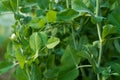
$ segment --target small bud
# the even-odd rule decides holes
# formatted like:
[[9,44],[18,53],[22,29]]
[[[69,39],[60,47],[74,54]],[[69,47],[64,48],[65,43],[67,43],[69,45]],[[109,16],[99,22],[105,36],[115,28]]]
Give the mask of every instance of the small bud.
[[13,33],[10,38],[13,40],[14,38],[15,40],[16,35]]

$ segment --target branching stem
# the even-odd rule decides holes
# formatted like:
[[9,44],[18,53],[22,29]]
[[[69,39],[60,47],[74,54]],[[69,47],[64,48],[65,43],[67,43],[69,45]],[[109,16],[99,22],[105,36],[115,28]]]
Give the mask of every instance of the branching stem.
[[[102,54],[102,44],[101,31],[100,23],[97,23],[97,29],[99,40],[99,45],[100,43],[99,48],[99,53],[97,66],[99,69],[100,66]],[[99,13],[100,9],[99,11],[100,7],[100,3],[99,0],[96,0],[96,17],[98,17],[100,12]],[[100,74],[98,72],[97,76],[97,80],[100,80]]]

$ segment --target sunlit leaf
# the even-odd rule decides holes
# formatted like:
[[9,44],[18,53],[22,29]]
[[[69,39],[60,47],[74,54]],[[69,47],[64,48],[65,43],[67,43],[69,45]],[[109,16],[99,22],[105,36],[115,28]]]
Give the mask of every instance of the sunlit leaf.
[[48,37],[46,33],[44,32],[40,32],[38,33],[40,37],[42,42],[42,46],[45,47],[47,44]]
[[115,34],[120,34],[119,31],[120,31],[120,27],[119,29],[118,27],[108,24],[103,27],[102,38],[104,38],[108,36],[109,35]]
[[39,24],[41,29],[42,28],[43,28],[45,24],[45,20],[44,19],[40,19]]
[[30,36],[30,40],[29,41],[31,49],[36,52],[36,51],[40,49],[42,45],[42,42],[40,37],[38,33],[36,33],[38,32],[34,33]]
[[16,59],[17,59],[19,64],[22,69],[23,69],[25,64],[26,58],[23,54],[21,50],[17,50],[19,51],[16,51]]
[[48,22],[52,22],[56,21],[57,16],[57,12],[52,10],[51,10],[47,12],[46,17],[48,21]]
[[47,44],[47,48],[51,49],[58,45],[60,43],[60,39],[55,37],[51,37],[50,39],[49,37]]

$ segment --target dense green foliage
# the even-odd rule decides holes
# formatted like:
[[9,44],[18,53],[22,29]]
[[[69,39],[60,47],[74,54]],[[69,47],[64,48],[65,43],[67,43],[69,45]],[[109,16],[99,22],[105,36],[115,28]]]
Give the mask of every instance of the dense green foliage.
[[16,77],[16,80],[120,80],[120,40],[119,42],[120,35],[120,9],[119,11],[120,4],[120,0],[2,0],[0,2],[1,8],[0,6],[1,13],[8,12],[14,12],[14,17],[16,21],[12,28],[12,32],[9,43],[7,47],[7,51],[5,56],[7,60],[6,62],[0,62],[0,74],[4,73],[10,69],[15,68],[14,76]]

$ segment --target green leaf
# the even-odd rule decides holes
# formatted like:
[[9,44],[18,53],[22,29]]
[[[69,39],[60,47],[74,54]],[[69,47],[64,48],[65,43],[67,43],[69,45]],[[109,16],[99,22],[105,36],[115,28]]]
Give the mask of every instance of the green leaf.
[[41,39],[43,47],[45,47],[47,44],[48,37],[46,33],[41,31],[41,32],[38,33]]
[[117,31],[113,29],[115,29],[113,25],[106,25],[103,27],[102,38],[104,38],[108,35],[111,34],[112,31],[113,33]]
[[81,50],[77,55],[83,58],[90,59],[90,56],[87,51]]
[[50,22],[55,22],[57,17],[57,12],[52,10],[51,10],[47,12],[46,17],[49,23]]
[[25,37],[29,37],[32,33],[32,28],[27,26],[26,26],[24,30],[23,29],[23,34]]
[[103,39],[109,35],[114,34],[119,34],[120,29],[119,28],[109,24],[105,25],[103,28],[102,37]]
[[25,54],[24,56],[22,52],[19,48],[16,52],[16,59],[17,59],[19,64],[22,69],[24,68],[25,63],[26,59]]
[[38,33],[37,32],[33,33],[30,37],[30,40],[29,41],[31,49],[35,52],[39,50],[42,46],[42,41]]
[[86,47],[84,45],[88,44],[88,40],[87,36],[84,35],[82,36],[81,37],[78,44],[78,49],[81,50],[82,50]]
[[100,70],[104,79],[105,80],[106,80],[110,77],[111,73],[111,67],[110,66],[108,67],[103,68]]
[[79,70],[75,68],[71,69],[65,68],[67,69],[63,71],[61,67],[62,73],[60,75],[59,73],[58,80],[74,80],[78,77],[79,73]]
[[37,0],[37,2],[40,8],[45,9],[49,7],[49,0]]
[[103,39],[109,35],[114,34],[120,34],[120,28],[114,26],[109,24],[105,25],[103,28],[102,37]]
[[5,61],[1,61],[0,64],[0,75],[7,72],[15,66],[15,65],[9,62]]
[[59,67],[60,71],[59,70],[58,80],[75,80],[77,78],[79,74],[79,69],[78,71],[77,67],[80,62],[80,56],[78,56],[78,51],[77,51],[73,48],[69,46],[68,45],[62,57],[61,58],[61,66]]
[[19,10],[23,13],[29,13],[31,9],[29,8],[31,7],[23,7]]
[[17,7],[18,3],[18,0],[10,0],[10,4],[13,10],[13,11],[17,11],[18,5]]
[[78,51],[77,51],[73,48],[69,46],[68,45],[61,59],[61,66],[58,68],[60,68],[59,77],[58,75],[58,80],[75,80],[75,77],[76,79],[79,74],[79,70],[78,72],[77,67],[80,61],[80,56],[78,56]]
[[26,16],[25,18],[24,16],[23,22],[24,24],[28,24],[32,19],[32,17],[30,16]]
[[34,18],[30,21],[29,25],[31,28],[36,29],[40,29],[41,27],[39,21],[39,19],[38,18]]
[[92,57],[98,58],[98,51],[96,47],[92,45],[85,45],[86,48],[88,52],[92,55],[94,56]]
[[92,15],[91,20],[93,24],[100,23],[104,18],[105,17],[99,16],[97,17]]
[[117,26],[118,27],[120,27],[120,14],[119,16],[120,12],[119,7],[115,9],[114,9],[112,13],[110,15],[109,13],[108,20],[109,22]]
[[56,46],[60,43],[60,39],[56,37],[52,37],[48,39],[47,44],[47,48],[50,49],[54,48]]
[[[18,66],[16,70],[15,69],[15,73],[14,73],[17,80],[28,80],[28,78],[25,71]],[[22,77],[21,78],[21,76],[22,76]]]
[[45,32],[40,32],[38,33],[42,41],[43,46],[47,45],[48,36],[47,35]]
[[70,9],[66,9],[64,10],[59,13],[58,13],[57,17],[59,17],[57,19],[59,20],[68,21],[72,20],[78,17],[79,16],[79,12],[74,11],[76,10]]
[[9,11],[3,4],[1,0],[0,3],[0,14],[1,12],[5,12]]
[[41,80],[42,78],[42,73],[39,66],[37,64],[33,64],[31,70],[31,80]]
[[83,1],[84,0],[72,0],[71,5],[72,5],[72,9],[73,9],[79,12],[91,12],[89,10]]
[[77,51],[73,48],[69,46],[68,45],[61,59],[61,64],[64,65],[72,66],[76,67],[79,63],[80,62],[80,58],[77,54]]
[[[119,59],[117,61],[113,61],[108,63],[108,65],[111,67],[111,75],[114,75],[114,76],[120,76],[120,63],[119,63]],[[117,62],[118,61],[118,62]]]
[[14,13],[16,11],[18,7],[17,8],[18,2],[18,0],[2,0],[2,2],[6,8],[13,11]]
[[7,46],[7,51],[6,56],[5,54],[6,59],[12,59],[15,55],[15,47],[12,41],[11,40]]
[[48,59],[47,60],[47,67],[50,68],[54,68],[55,66],[55,55],[49,55]]
[[57,77],[59,73],[59,68],[53,67],[55,68],[45,70],[44,74],[45,78],[49,79],[53,79]]
[[97,72],[98,70],[97,69],[96,62],[93,56],[92,58],[90,54],[91,54],[93,53],[88,54],[90,53],[86,51],[88,50],[82,50],[76,54],[78,55],[78,56],[84,59],[87,59],[93,67],[94,71]]
[[120,45],[119,40],[115,39],[117,40],[114,40],[114,45],[117,51],[120,53]]
[[46,23],[44,19],[42,19],[44,18],[40,19],[39,24],[40,28],[43,28],[45,24]]
[[8,0],[2,0],[3,5],[8,9],[11,10],[11,8],[10,1]]

